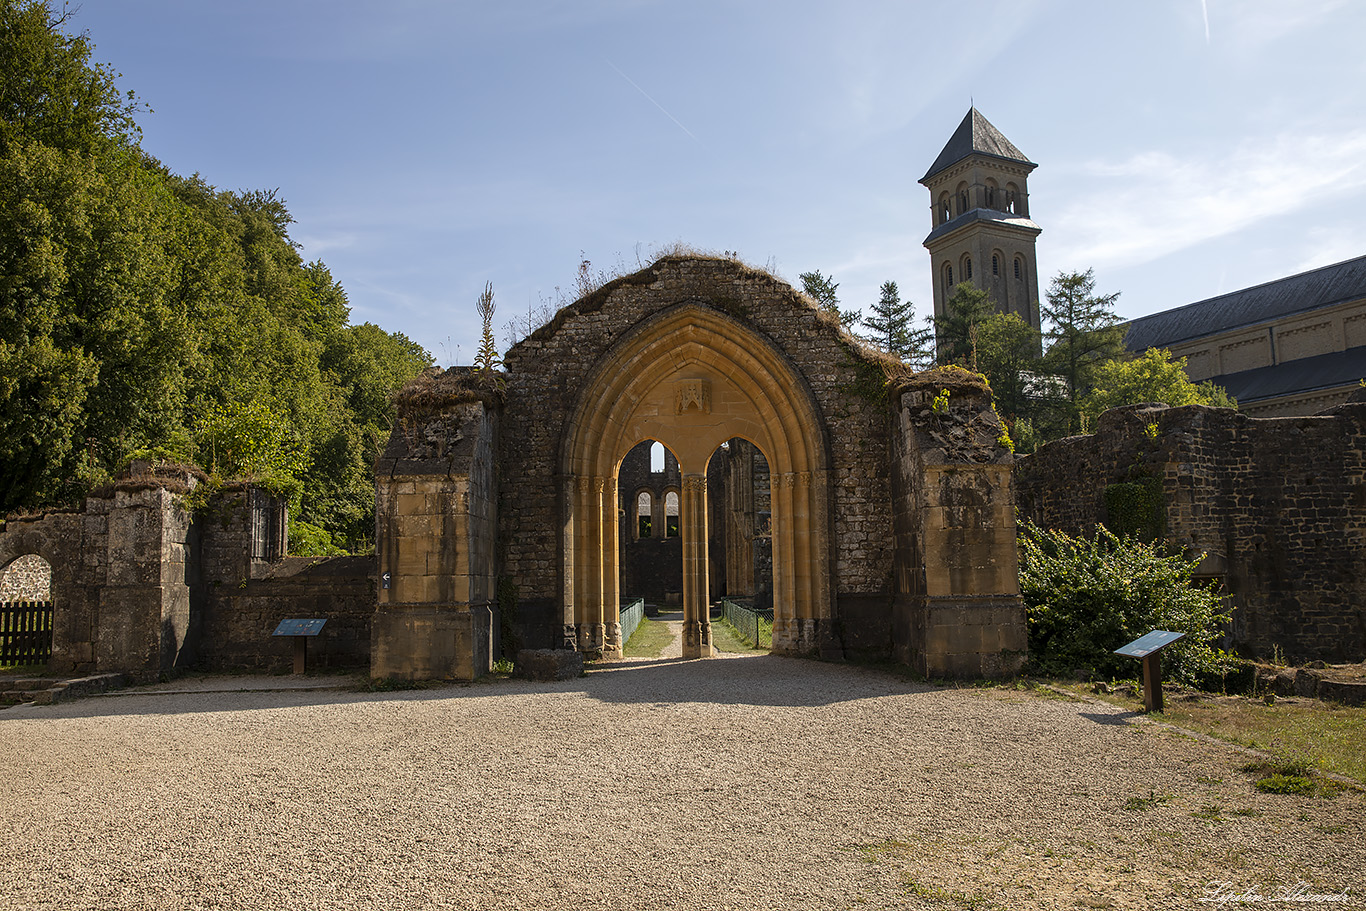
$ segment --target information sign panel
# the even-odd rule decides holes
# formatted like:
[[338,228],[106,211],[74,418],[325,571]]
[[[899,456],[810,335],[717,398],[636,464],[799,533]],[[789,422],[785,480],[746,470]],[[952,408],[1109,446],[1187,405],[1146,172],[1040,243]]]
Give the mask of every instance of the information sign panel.
[[1186,633],[1155,630],[1115,650],[1114,654],[1143,658],[1156,651],[1184,637]]
[[273,633],[272,636],[317,636],[326,622],[326,619],[283,619]]

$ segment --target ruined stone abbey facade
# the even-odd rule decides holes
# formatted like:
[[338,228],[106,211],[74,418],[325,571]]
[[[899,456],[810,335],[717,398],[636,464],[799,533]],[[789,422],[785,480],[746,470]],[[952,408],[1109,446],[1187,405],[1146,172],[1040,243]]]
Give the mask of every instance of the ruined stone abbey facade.
[[593,657],[622,654],[618,609],[623,597],[622,541],[639,536],[639,489],[620,486],[620,465],[646,440],[663,443],[676,465],[685,658],[711,656],[710,605],[716,595],[752,593],[753,535],[717,531],[754,527],[755,470],[730,470],[748,446],[762,456],[760,500],[769,507],[762,551],[770,554],[775,650],[786,653],[894,657],[933,676],[996,675],[1020,667],[1025,653],[1023,614],[1017,591],[1010,454],[981,379],[957,369],[914,375],[852,339],[810,301],[773,276],[726,258],[674,256],[608,284],[570,306],[508,353],[502,375],[456,369],[423,377],[401,396],[398,423],[378,469],[380,604],[375,617],[372,673],[378,676],[474,676],[484,671],[504,635],[532,647],[574,648]]

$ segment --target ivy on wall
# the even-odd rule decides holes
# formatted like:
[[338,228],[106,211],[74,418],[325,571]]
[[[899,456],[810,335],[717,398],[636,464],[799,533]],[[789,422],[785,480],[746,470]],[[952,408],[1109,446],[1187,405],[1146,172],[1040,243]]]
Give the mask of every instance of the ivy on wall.
[[1161,480],[1154,477],[1146,477],[1131,481],[1112,484],[1106,487],[1102,496],[1107,518],[1105,525],[1119,537],[1130,537],[1150,543],[1161,540],[1166,534],[1166,512]]

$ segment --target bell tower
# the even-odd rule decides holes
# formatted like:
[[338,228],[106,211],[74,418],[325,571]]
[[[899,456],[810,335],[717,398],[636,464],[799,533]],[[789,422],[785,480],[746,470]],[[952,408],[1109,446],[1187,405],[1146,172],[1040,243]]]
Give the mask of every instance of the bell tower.
[[1030,219],[1027,176],[1036,167],[973,106],[920,182],[930,191],[933,228],[924,241],[932,260],[934,314],[941,317],[956,284],[967,280],[990,293],[999,312],[1015,314],[1032,327],[1040,328],[1038,281],[1035,240],[1042,229]]

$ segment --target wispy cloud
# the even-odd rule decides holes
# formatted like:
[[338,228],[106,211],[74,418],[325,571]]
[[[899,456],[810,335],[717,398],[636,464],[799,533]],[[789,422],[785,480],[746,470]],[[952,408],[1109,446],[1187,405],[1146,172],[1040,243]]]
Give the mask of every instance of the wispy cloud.
[[1258,221],[1285,215],[1335,199],[1343,202],[1366,191],[1366,128],[1339,135],[1310,135],[1287,133],[1241,146],[1230,154],[1180,158],[1168,152],[1144,152],[1121,161],[1096,161],[1082,167],[1077,175],[1083,194],[1053,221],[1062,259],[1098,266],[1135,266],[1215,238],[1233,234]]

